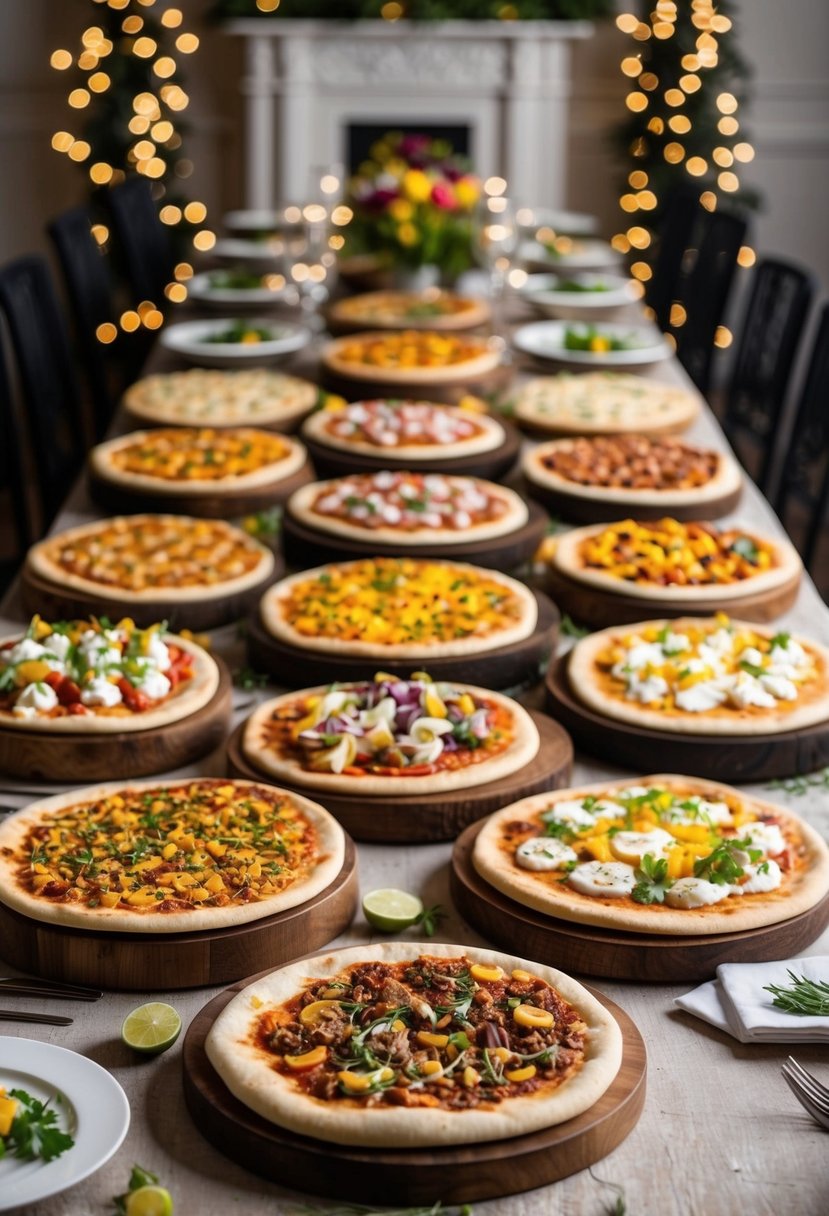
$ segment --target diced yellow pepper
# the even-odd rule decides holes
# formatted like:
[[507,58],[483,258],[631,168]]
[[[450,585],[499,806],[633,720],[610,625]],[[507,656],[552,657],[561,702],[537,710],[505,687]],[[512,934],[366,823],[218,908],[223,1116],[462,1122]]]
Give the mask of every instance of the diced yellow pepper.
[[427,1060],[420,1065],[420,1074],[429,1076],[438,1074],[442,1072],[442,1066],[438,1060]]
[[16,1099],[4,1096],[0,1096],[0,1136],[7,1136],[11,1130],[12,1125],[19,1105]]
[[299,1055],[285,1055],[284,1059],[287,1067],[293,1071],[304,1071],[309,1070],[323,1063],[327,1056],[327,1049],[323,1044]]
[[417,1041],[422,1044],[427,1046],[444,1047],[449,1043],[449,1036],[444,1034],[438,1034],[426,1031],[418,1031],[416,1037]]
[[554,1016],[550,1012],[531,1005],[519,1004],[513,1013],[513,1019],[519,1025],[536,1029],[546,1029],[554,1026]]
[[529,1064],[520,1068],[506,1071],[505,1075],[508,1081],[516,1083],[531,1079],[535,1075],[537,1070],[535,1064]]
[[299,1017],[299,1021],[304,1025],[315,1025],[320,1021],[323,1010],[334,1008],[339,1008],[340,1004],[339,1000],[326,999],[314,1001],[305,1006],[300,1010]]
[[503,978],[504,974],[503,970],[498,965],[489,966],[482,964],[473,964],[470,968],[470,975],[476,980],[483,982],[496,982]]
[[100,903],[102,906],[111,908],[117,906],[121,899],[121,893],[117,891],[102,892],[99,897]]

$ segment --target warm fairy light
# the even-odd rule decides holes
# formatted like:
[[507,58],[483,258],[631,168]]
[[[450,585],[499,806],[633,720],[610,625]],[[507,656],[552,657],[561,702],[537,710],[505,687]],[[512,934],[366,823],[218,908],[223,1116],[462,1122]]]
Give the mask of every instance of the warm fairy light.
[[136,39],[132,47],[133,54],[141,58],[150,58],[156,53],[157,47],[157,43],[153,38],[146,36],[141,36]]
[[154,94],[147,92],[143,92],[136,95],[133,101],[133,108],[136,114],[148,116],[158,109],[158,102]]
[[330,249],[337,251],[341,251],[345,244],[345,237],[340,234],[331,234],[328,239],[328,245]]
[[[675,336],[669,332],[664,334],[663,333],[663,338],[668,347],[674,352],[677,350],[677,344]],[[651,319],[655,318],[654,310],[650,310],[651,314]],[[646,315],[648,310],[646,309]]]
[[187,288],[182,283],[168,283],[164,290],[165,296],[174,303],[180,303],[187,299]]
[[674,141],[665,145],[663,152],[664,157],[667,162],[671,164],[677,164],[681,162],[685,155],[685,150],[682,145]]
[[163,324],[164,316],[157,308],[153,308],[144,313],[142,320],[144,327],[151,330],[156,330]]
[[120,318],[120,325],[123,330],[127,332],[133,332],[139,328],[140,324],[140,317],[137,311],[133,310],[128,310],[123,312]]
[[59,152],[64,153],[68,152],[74,142],[74,137],[68,131],[57,131],[52,138],[51,145],[53,149]]
[[649,190],[642,190],[637,195],[637,200],[639,207],[645,210],[654,210],[657,205],[657,199],[655,194]]
[[176,68],[175,60],[168,56],[161,56],[153,65],[153,71],[160,79],[167,79],[174,75]]
[[635,170],[629,174],[628,181],[631,187],[636,190],[642,190],[648,183],[648,174],[642,170]]
[[622,32],[628,34],[633,34],[639,24],[638,18],[632,14],[627,13],[618,15],[616,22],[616,26]]
[[206,217],[207,213],[207,209],[204,203],[197,201],[192,201],[184,207],[183,213],[184,217],[189,223],[196,224],[202,223]]
[[619,201],[619,204],[622,209],[627,212],[632,212],[638,209],[638,204],[635,194],[627,193],[622,195]]
[[68,98],[69,105],[74,108],[85,108],[89,103],[91,98],[89,92],[84,88],[76,88],[71,91]]
[[726,349],[733,343],[733,335],[727,327],[721,325],[715,330],[714,345],[720,349]]
[[695,74],[688,74],[682,76],[679,81],[680,88],[687,94],[691,94],[696,92],[701,88],[702,84],[700,77]]
[[74,142],[68,151],[69,158],[79,163],[87,159],[91,152],[91,147],[89,143],[83,140],[79,140]]
[[194,271],[193,266],[188,262],[179,262],[174,269],[174,278],[178,281],[185,281],[193,277]]
[[132,134],[141,135],[146,134],[150,127],[151,120],[141,115],[134,115],[130,120],[128,124],[128,129]]
[[739,121],[731,116],[721,118],[717,124],[718,131],[722,134],[728,136],[736,134],[739,129]]
[[104,32],[100,27],[94,26],[84,31],[81,37],[81,41],[84,47],[92,49],[104,38]]
[[634,78],[638,77],[642,71],[643,66],[640,57],[627,57],[621,61],[621,70],[626,76]]
[[73,59],[69,51],[62,49],[58,49],[53,52],[50,58],[50,65],[57,70],[66,70],[72,65]]
[[727,115],[733,114],[738,109],[738,104],[736,99],[733,94],[726,92],[718,96],[716,102],[717,107],[722,114]]
[[688,173],[694,176],[702,176],[708,171],[708,162],[702,157],[697,155],[689,158],[686,163],[685,167]]
[[157,142],[163,143],[169,140],[174,134],[174,128],[171,122],[164,120],[154,124],[150,132],[151,137]]
[[649,103],[646,94],[641,92],[636,91],[628,94],[626,99],[626,103],[629,109],[634,112],[641,112],[645,110]]
[[77,63],[79,68],[86,71],[90,71],[96,68],[99,62],[99,57],[97,53],[92,51],[86,50],[79,55]]
[[744,268],[748,268],[752,266],[756,263],[756,254],[755,250],[748,246],[744,246],[740,248],[737,258],[737,263]]
[[747,163],[753,160],[755,155],[754,147],[746,142],[741,142],[734,145],[733,150],[733,155],[736,160],[743,163]]
[[653,274],[652,269],[648,263],[642,261],[638,261],[631,264],[630,269],[631,274],[638,280],[647,281],[651,279]]
[[687,134],[691,129],[691,123],[688,116],[681,114],[671,116],[668,120],[668,126],[670,130],[677,134]]
[[712,159],[716,165],[722,168],[728,168],[733,164],[734,158],[732,151],[724,147],[716,147],[712,153]]
[[137,159],[146,159],[154,155],[156,150],[155,145],[152,141],[144,139],[137,142],[132,149]]
[[674,328],[680,328],[685,322],[687,318],[687,312],[684,306],[678,302],[674,302],[671,306],[669,316],[669,324]]
[[109,239],[109,230],[107,226],[103,224],[98,223],[92,225],[90,230],[93,237],[98,245],[103,245]]
[[182,33],[176,40],[175,46],[182,54],[189,54],[193,53],[198,49],[200,42],[199,38],[193,33]]
[[338,205],[332,210],[331,219],[333,224],[337,226],[345,226],[350,223],[353,218],[353,212],[351,208],[345,205]]
[[161,24],[167,28],[178,28],[181,24],[183,20],[183,14],[180,9],[170,8],[165,11],[161,17]]
[[739,188],[739,180],[737,175],[731,171],[727,170],[720,173],[717,178],[718,184],[722,190],[731,193],[736,192]]
[[396,0],[388,0],[388,2],[383,4],[380,11],[381,18],[388,21],[395,21],[401,18],[405,12],[403,5]]
[[149,178],[156,179],[161,178],[166,170],[166,164],[164,160],[158,157],[151,157],[146,163],[144,167],[144,172]]
[[679,88],[670,88],[665,91],[664,97],[667,104],[673,107],[677,107],[683,105],[686,99],[685,94]]
[[143,27],[144,22],[142,17],[136,15],[132,15],[125,18],[121,27],[124,33],[131,35],[137,34]]
[[111,85],[111,80],[108,74],[104,72],[96,72],[89,77],[88,84],[89,89],[97,93],[103,92]]
[[97,340],[103,344],[110,344],[117,338],[118,332],[116,326],[109,322],[98,325],[95,332]]
[[624,234],[615,234],[611,240],[611,246],[616,250],[624,254],[628,253],[631,247],[630,242]]
[[193,244],[196,249],[203,252],[212,248],[216,242],[216,237],[214,232],[204,229],[195,234],[193,238]]
[[507,182],[503,177],[495,176],[490,176],[484,183],[483,189],[485,194],[491,197],[503,196],[507,188]]
[[89,176],[93,183],[97,185],[106,185],[111,179],[113,174],[113,170],[112,166],[104,162],[96,162],[89,168]]
[[256,5],[259,10],[267,13],[276,11],[280,4],[280,0],[256,0]]
[[644,249],[649,247],[651,243],[651,235],[644,227],[638,226],[633,226],[626,231],[627,239],[632,247],[638,249]]
[[711,191],[704,191],[700,196],[699,200],[701,205],[707,210],[711,212],[716,211],[717,200],[716,195]]

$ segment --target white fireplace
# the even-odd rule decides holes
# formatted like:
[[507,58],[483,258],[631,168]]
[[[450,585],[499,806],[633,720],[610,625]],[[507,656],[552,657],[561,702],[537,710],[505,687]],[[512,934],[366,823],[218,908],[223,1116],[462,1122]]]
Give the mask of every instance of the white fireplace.
[[245,97],[246,147],[245,207],[261,209],[307,196],[312,169],[325,164],[344,164],[348,170],[374,132],[400,130],[448,135],[466,152],[480,176],[504,176],[512,196],[523,204],[562,207],[567,203],[565,150],[570,88],[570,43],[593,33],[590,22],[502,21],[421,23],[375,21],[343,22],[255,18],[227,22],[224,31],[245,39],[246,65],[241,87]]

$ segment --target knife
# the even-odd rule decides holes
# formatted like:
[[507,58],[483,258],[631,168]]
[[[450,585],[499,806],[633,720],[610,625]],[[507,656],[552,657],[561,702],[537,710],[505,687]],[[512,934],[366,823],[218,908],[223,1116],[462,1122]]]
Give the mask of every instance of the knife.
[[67,1026],[72,1024],[72,1018],[55,1015],[13,1010],[0,1010],[0,1020],[60,1026]]

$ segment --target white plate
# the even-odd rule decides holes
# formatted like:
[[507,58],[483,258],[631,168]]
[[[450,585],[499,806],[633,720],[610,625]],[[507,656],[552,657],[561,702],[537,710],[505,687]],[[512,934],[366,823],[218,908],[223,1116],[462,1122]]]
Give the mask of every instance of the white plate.
[[285,204],[281,209],[264,209],[234,210],[224,214],[223,225],[227,230],[234,233],[267,232],[278,230],[283,230],[294,225],[288,224],[285,218],[285,211],[289,204]]
[[[589,273],[577,273],[571,276],[550,274],[534,274],[529,276],[521,288],[521,294],[544,314],[561,320],[572,314],[583,316],[601,314],[627,305],[637,298],[636,286],[633,280],[624,275],[612,272],[608,273],[593,272]],[[588,287],[601,283],[607,290],[578,292],[557,289],[560,283],[569,279]]]
[[173,324],[161,331],[161,345],[198,366],[229,367],[248,365],[261,365],[277,362],[305,346],[311,337],[310,330],[298,325],[258,318],[244,319],[245,324],[268,329],[276,335],[273,339],[250,344],[232,343],[213,343],[203,340],[210,335],[220,333],[243,318],[221,318],[213,320],[197,320]]
[[603,352],[605,353],[565,349],[564,344],[565,330],[572,324],[578,325],[582,322],[544,321],[527,324],[515,331],[512,341],[516,348],[539,359],[599,368],[644,365],[664,360],[670,356],[671,350],[655,328],[620,324],[599,324],[595,326],[597,333],[615,337],[633,337],[640,343],[635,349]]
[[517,214],[518,223],[522,229],[532,231],[544,226],[552,228],[559,233],[574,236],[588,236],[594,234],[598,227],[598,218],[592,214],[539,207],[519,207]]
[[[264,306],[276,304],[286,296],[287,284],[280,288],[271,288],[262,286],[254,288],[213,287],[210,280],[210,272],[205,272],[194,275],[187,284],[189,297],[207,304],[224,306],[245,305]],[[250,268],[246,267],[245,271],[251,273]]]
[[23,1038],[3,1036],[0,1040],[0,1087],[23,1089],[42,1102],[61,1094],[61,1103],[56,1106],[59,1127],[73,1136],[75,1144],[60,1157],[48,1163],[39,1160],[27,1162],[9,1155],[0,1160],[0,1212],[35,1203],[63,1191],[88,1177],[106,1163],[121,1145],[129,1127],[130,1109],[126,1095],[116,1080],[97,1064],[83,1056],[52,1044]]
[[260,242],[248,239],[234,238],[226,238],[218,240],[210,251],[211,256],[223,261],[247,264],[252,271],[261,266],[263,272],[274,270],[284,254],[284,241],[278,236],[274,236]]
[[521,246],[520,257],[526,263],[540,265],[552,271],[561,271],[568,274],[578,270],[594,270],[619,266],[622,262],[621,254],[605,241],[593,238],[575,237],[572,241],[571,251],[553,254],[537,241],[530,241]]

